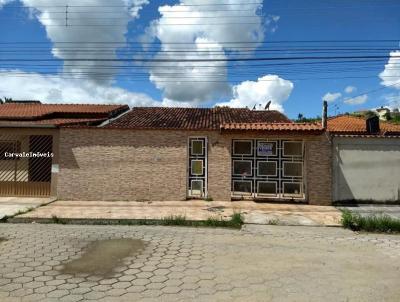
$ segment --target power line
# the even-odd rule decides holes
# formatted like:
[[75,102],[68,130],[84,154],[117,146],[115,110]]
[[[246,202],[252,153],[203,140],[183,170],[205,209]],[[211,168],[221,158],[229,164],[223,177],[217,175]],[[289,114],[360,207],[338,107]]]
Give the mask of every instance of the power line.
[[[314,56],[282,57],[268,57],[246,58],[225,58],[217,59],[219,58],[207,59],[145,59],[139,58],[135,59],[113,58],[106,58],[102,59],[98,58],[63,58],[64,61],[72,61],[79,62],[84,61],[103,62],[169,62],[173,63],[184,62],[230,62],[263,61],[272,61],[299,60],[327,60],[350,59],[377,59],[400,58],[400,55],[390,56],[392,55],[371,55],[367,56]],[[8,58],[6,59],[0,59],[1,62],[6,61],[13,61],[34,62],[38,61],[43,62],[51,62],[55,59],[20,59]]]

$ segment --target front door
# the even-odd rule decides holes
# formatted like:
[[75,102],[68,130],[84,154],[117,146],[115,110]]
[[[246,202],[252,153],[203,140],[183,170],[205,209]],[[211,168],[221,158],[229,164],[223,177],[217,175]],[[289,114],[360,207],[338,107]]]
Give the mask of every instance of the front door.
[[188,185],[187,183],[188,191],[188,197],[203,198],[207,196],[207,137],[191,137],[188,141]]

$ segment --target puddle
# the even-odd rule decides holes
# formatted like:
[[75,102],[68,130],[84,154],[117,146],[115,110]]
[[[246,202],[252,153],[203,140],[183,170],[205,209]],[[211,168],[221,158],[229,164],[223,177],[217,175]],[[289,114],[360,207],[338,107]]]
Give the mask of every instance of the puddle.
[[120,266],[124,258],[138,254],[144,249],[146,245],[144,241],[137,239],[112,239],[108,240],[95,241],[88,245],[85,251],[80,258],[66,263],[60,272],[67,274],[77,274],[81,273],[86,274],[102,276],[107,276],[112,275],[113,271],[116,267]]

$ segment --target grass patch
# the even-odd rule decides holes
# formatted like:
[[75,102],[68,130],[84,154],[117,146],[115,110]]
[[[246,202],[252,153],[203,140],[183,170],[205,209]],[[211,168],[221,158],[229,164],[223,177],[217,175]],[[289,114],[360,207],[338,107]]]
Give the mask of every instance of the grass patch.
[[162,219],[159,224],[163,225],[172,226],[182,226],[205,227],[217,227],[236,228],[240,229],[243,224],[243,220],[240,213],[234,213],[229,220],[224,220],[211,217],[204,221],[198,221],[186,220],[186,217],[181,215],[174,216],[170,216]]
[[187,221],[185,216],[183,215],[170,215],[172,216],[168,216],[162,219],[161,222],[162,225],[182,225],[186,225]]
[[51,215],[53,216],[51,218],[53,223],[58,224],[66,224],[66,222],[55,215]]
[[210,217],[206,220],[201,221],[187,220],[184,215],[173,215],[160,219],[62,219],[54,215],[49,219],[38,219],[33,221],[40,223],[46,223],[67,224],[90,225],[151,225],[174,226],[201,227],[219,227],[240,229],[244,222],[240,213],[234,213],[229,220],[224,220]]
[[373,215],[364,217],[359,214],[350,212],[349,210],[343,210],[341,222],[344,228],[347,228],[356,231],[376,232],[385,233],[400,233],[400,219],[396,219],[384,214],[380,215]]

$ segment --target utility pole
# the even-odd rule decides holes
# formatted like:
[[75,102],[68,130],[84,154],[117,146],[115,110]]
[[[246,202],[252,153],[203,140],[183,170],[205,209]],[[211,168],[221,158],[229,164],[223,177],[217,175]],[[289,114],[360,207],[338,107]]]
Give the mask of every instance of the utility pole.
[[66,5],[65,10],[65,27],[68,27],[68,5]]

